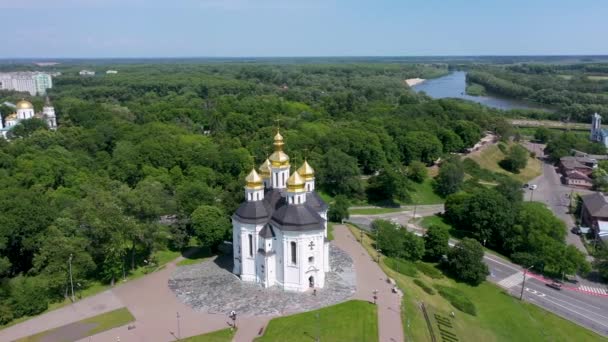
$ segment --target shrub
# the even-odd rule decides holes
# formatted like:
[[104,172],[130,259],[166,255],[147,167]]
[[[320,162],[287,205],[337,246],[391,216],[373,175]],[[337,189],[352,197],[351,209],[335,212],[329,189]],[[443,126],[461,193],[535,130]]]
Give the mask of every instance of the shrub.
[[501,142],[498,144],[498,148],[501,149],[499,150],[505,154],[507,154],[508,151],[507,146],[505,143]]
[[419,262],[415,264],[415,265],[418,271],[433,279],[439,279],[443,278],[443,273],[431,264]]
[[435,294],[435,290],[419,279],[414,279],[414,283],[423,289],[426,293],[430,295],[434,295]]
[[456,309],[474,316],[476,316],[476,307],[465,294],[458,289],[446,286],[438,285],[434,285],[440,295],[451,303]]
[[387,266],[397,272],[407,276],[413,277],[417,277],[417,271],[415,265],[412,263],[404,260],[387,257],[384,261]]

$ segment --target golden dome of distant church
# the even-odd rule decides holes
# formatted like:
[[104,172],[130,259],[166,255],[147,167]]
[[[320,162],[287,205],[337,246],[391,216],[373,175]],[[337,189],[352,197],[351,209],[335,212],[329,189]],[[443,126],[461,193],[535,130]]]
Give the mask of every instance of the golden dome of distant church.
[[287,190],[291,192],[304,192],[305,190],[305,182],[297,171],[294,171],[287,181]]
[[20,100],[22,101],[17,102],[16,107],[17,110],[22,109],[32,109],[34,108],[32,104],[28,101],[24,100]]

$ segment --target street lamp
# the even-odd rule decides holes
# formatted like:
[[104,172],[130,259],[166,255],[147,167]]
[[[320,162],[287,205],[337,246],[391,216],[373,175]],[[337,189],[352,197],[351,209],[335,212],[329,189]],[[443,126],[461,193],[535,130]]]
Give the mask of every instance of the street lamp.
[[381,249],[377,248],[377,258],[376,262],[379,263],[381,253]]
[[533,268],[535,266],[533,265],[525,269],[524,270],[523,275],[523,279],[520,296],[520,301],[523,300],[523,296],[525,285],[526,275],[527,271]]
[[68,260],[69,266],[69,273],[71,288],[71,298],[72,302],[75,302],[74,289],[73,283],[72,268],[72,263],[73,255],[71,252]]
[[177,321],[177,332],[178,340],[181,339],[181,335],[180,322],[180,315],[178,311],[176,315]]

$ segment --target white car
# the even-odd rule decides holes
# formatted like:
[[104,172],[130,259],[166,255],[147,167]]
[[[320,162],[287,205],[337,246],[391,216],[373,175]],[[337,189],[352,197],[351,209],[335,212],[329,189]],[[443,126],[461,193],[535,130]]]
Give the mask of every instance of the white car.
[[537,185],[533,184],[532,183],[529,187],[530,190],[534,190],[537,189]]

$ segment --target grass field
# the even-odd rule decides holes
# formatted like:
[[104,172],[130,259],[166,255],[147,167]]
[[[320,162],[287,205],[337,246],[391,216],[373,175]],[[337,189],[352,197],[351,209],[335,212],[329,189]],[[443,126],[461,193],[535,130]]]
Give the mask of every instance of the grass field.
[[476,83],[471,83],[466,86],[466,94],[473,96],[482,96],[486,94],[486,91],[484,86]]
[[81,339],[110,329],[125,325],[135,320],[127,308],[123,308],[112,311],[76,322],[60,327],[42,332],[34,335],[17,340],[17,342],[34,342],[50,340],[53,341],[69,341]]
[[505,170],[498,164],[505,158],[505,154],[501,151],[497,145],[493,145],[488,147],[480,153],[474,154],[469,157],[477,162],[481,168],[484,168],[494,172],[506,174],[519,181],[524,184],[542,174],[542,163],[537,159],[529,157],[528,162],[526,167],[516,174]]
[[258,342],[274,341],[278,342],[287,341],[345,341],[378,341],[378,322],[376,306],[366,301],[353,300],[317,310],[279,318],[275,318],[270,321],[263,336],[254,340]]
[[[459,311],[446,300],[438,294],[430,295],[413,282],[414,278],[398,273],[386,266],[383,258],[380,265],[386,273],[395,280],[405,294],[402,304],[402,316],[406,340],[417,341],[430,341],[430,336],[425,319],[417,303],[424,302],[431,316],[438,314],[451,321],[451,331],[461,341],[586,341],[607,341],[607,339],[531,304],[522,302],[507,294],[497,286],[487,282],[475,287],[456,282],[449,278],[433,279],[420,272],[415,277],[430,285],[441,285],[453,288],[460,292],[474,304],[478,315],[474,316]],[[372,240],[370,236],[364,235],[364,247],[373,254]],[[351,226],[356,236],[360,235],[357,229]],[[438,329],[434,329],[436,336],[440,339]],[[455,318],[450,317],[451,312],[455,312]]]
[[608,76],[606,75],[590,75],[586,77],[590,80],[597,81],[603,81],[608,80]]
[[412,204],[424,205],[431,204],[439,204],[444,203],[444,199],[434,192],[432,187],[433,179],[429,177],[422,183],[411,182],[411,188],[410,195],[412,199]]
[[194,264],[198,263],[212,256],[213,255],[210,249],[206,247],[191,247],[190,251],[185,252],[184,259],[178,262],[176,266],[182,266]]
[[205,334],[194,336],[188,338],[182,339],[179,341],[188,342],[231,342],[236,332],[236,331],[230,328],[220,330]]

